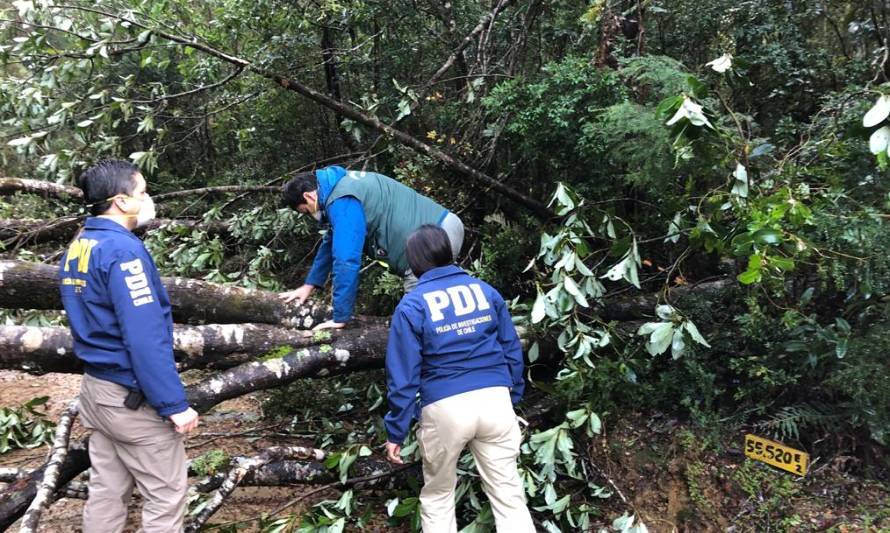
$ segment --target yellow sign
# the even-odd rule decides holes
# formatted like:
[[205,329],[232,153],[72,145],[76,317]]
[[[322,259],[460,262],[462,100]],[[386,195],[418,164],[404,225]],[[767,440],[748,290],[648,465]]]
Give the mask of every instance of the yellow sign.
[[809,463],[809,454],[789,447],[774,441],[750,434],[745,434],[745,456],[760,461],[795,474],[802,476],[806,475]]

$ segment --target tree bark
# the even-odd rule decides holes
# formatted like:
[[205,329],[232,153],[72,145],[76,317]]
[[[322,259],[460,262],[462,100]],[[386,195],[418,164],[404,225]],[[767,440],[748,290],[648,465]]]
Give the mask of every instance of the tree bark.
[[59,476],[68,452],[68,445],[71,429],[79,410],[78,399],[74,399],[61,417],[57,427],[51,457],[46,466],[45,472],[35,496],[24,516],[19,533],[35,533],[43,510],[51,503],[54,494],[59,484]]
[[253,457],[239,457],[232,460],[231,467],[211,500],[185,528],[185,533],[197,533],[241,483],[246,476],[261,467],[271,462],[297,458],[312,459],[316,461],[323,461],[327,453],[322,450],[299,447],[274,447],[264,450],[260,455]]
[[[174,321],[182,323],[207,323],[228,324],[251,323],[273,324],[308,329],[329,315],[329,307],[316,301],[299,307],[284,304],[274,292],[221,285],[193,279],[164,277],[163,281],[172,301]],[[62,309],[61,299],[58,287],[58,269],[53,266],[16,260],[0,261],[0,308],[17,309]]]
[[280,193],[281,189],[279,187],[264,185],[233,185],[229,186],[216,186],[168,192],[152,196],[154,200],[167,200],[186,196],[230,193]]
[[[601,310],[601,315],[605,320],[628,321],[655,316],[655,307],[659,302],[659,293],[646,293],[637,295],[617,298],[606,301]],[[676,302],[690,296],[709,297],[736,285],[733,279],[726,278],[713,281],[676,287],[670,290],[671,301]]]
[[[260,356],[285,348],[295,349],[339,342],[364,334],[361,330],[354,328],[324,332],[313,332],[259,324],[215,324],[192,326],[175,324],[173,350],[180,370],[200,368],[224,369],[234,367]],[[0,326],[0,369],[15,369],[33,374],[58,373],[82,373],[83,365],[74,355],[72,338],[68,327]],[[374,340],[380,344],[374,348],[381,352],[385,350],[386,338],[382,336]],[[364,327],[374,324],[382,327],[383,321],[376,322],[367,320],[362,323]]]
[[6,177],[0,177],[0,195],[10,195],[18,192],[22,192],[38,194],[47,197],[56,198],[62,200],[82,199],[83,195],[82,190],[76,187],[61,185],[47,181],[40,180]]
[[386,342],[388,338],[388,329],[380,324],[359,329],[356,335],[339,339],[335,343],[296,349],[286,356],[267,360],[250,362],[228,370],[188,387],[187,394],[191,406],[199,411],[205,411],[220,402],[252,392],[281,386],[300,378],[315,376],[323,377],[335,374],[382,367],[384,360]]

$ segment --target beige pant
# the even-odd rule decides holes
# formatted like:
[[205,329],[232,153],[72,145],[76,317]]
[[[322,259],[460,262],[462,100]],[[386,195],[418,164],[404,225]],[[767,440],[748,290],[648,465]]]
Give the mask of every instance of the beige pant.
[[91,463],[88,500],[83,513],[83,532],[88,533],[120,533],[126,524],[128,502],[135,484],[143,498],[142,524],[144,533],[174,533],[182,531],[187,497],[187,468],[183,437],[175,431],[171,423],[161,418],[153,408],[145,404],[137,410],[131,410],[123,406],[127,389],[114,383],[84,375],[80,394],[81,418],[84,426],[92,430],[89,442],[89,452]]
[[535,531],[526,503],[523,485],[518,473],[516,462],[522,438],[516,415],[512,408],[509,391],[506,387],[493,387],[472,391],[442,399],[423,408],[417,434],[423,461],[424,486],[420,496],[423,533],[453,533],[457,531],[455,513],[455,498],[457,462],[465,446],[469,445],[495,517],[497,531],[501,533],[523,533]]

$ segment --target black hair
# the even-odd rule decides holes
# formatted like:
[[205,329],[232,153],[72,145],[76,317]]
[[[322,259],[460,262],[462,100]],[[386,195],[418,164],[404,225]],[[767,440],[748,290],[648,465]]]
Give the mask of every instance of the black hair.
[[316,176],[314,172],[303,172],[297,174],[287,182],[282,188],[281,206],[286,207],[295,208],[306,203],[303,193],[315,191],[319,188]]
[[111,207],[111,203],[108,199],[121,194],[131,195],[136,185],[135,174],[140,172],[139,168],[131,162],[124,160],[103,160],[89,168],[80,175],[77,183],[84,193],[84,200],[93,216],[97,216],[106,213]]
[[454,259],[450,240],[445,230],[436,225],[427,224],[420,227],[408,237],[406,245],[406,253],[410,268],[416,277],[419,277],[431,269],[451,264]]

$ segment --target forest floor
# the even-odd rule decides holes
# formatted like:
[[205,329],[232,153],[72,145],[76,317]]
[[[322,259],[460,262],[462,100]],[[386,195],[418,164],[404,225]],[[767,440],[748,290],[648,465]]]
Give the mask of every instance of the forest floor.
[[[774,532],[890,532],[890,485],[885,471],[869,479],[855,473],[863,471],[859,459],[850,456],[814,457],[808,476],[801,478],[746,459],[742,452],[743,432],[710,434],[692,430],[689,425],[661,414],[633,414],[622,418],[607,434],[593,442],[587,453],[599,472],[594,481],[615,493],[601,505],[603,525],[630,509],[642,518],[652,532],[690,531]],[[203,417],[201,426],[187,441],[189,457],[195,457],[209,450],[223,449],[230,455],[252,455],[272,444],[312,445],[311,438],[275,436],[275,423],[263,419],[261,400],[257,394],[224,402]],[[60,374],[33,376],[13,371],[0,371],[0,406],[15,407],[36,396],[50,396],[46,409],[50,419],[55,419],[79,390],[80,375]],[[282,488],[240,487],[213,518],[211,524],[223,524],[257,517],[316,488],[299,486]],[[41,532],[78,532],[83,500],[64,498],[52,505],[41,522]],[[16,450],[0,457],[1,467],[33,468],[44,462],[48,447],[30,450]],[[298,513],[325,499],[335,499],[340,495],[333,489],[302,499],[285,513]],[[386,526],[382,500],[379,515],[364,531],[407,531]],[[138,530],[140,499],[133,497],[127,532]],[[73,437],[83,436],[84,430],[76,423]]]

